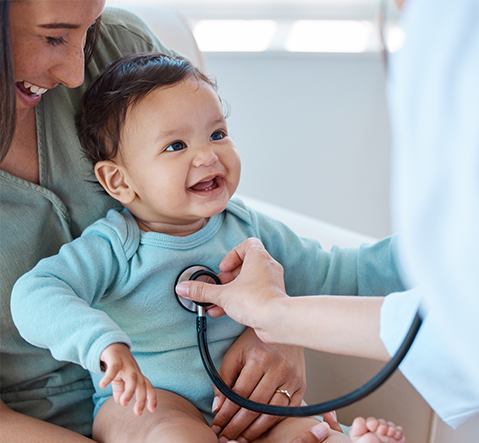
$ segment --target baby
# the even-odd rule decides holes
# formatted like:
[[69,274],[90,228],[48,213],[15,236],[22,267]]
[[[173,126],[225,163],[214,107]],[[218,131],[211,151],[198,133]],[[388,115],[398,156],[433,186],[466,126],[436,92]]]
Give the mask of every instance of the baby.
[[[220,261],[231,249],[250,237],[259,237],[274,257],[284,265],[287,291],[295,295],[318,294],[383,294],[402,289],[402,283],[389,276],[398,274],[389,252],[391,239],[361,249],[324,251],[317,242],[300,238],[279,222],[251,210],[238,200],[231,200],[240,180],[240,159],[234,143],[229,136],[221,102],[214,83],[186,60],[155,53],[127,55],[108,66],[85,94],[82,118],[79,123],[80,135],[86,156],[94,165],[95,175],[105,191],[123,206],[87,228],[80,238],[64,246],[58,255],[45,259],[17,282],[12,295],[13,318],[22,336],[32,344],[50,349],[55,358],[79,363],[90,371],[96,389],[93,437],[97,442],[218,442],[218,437],[209,426],[213,389],[197,352],[195,318],[176,302],[174,291],[177,275],[192,264],[201,264],[217,272]],[[212,357],[218,368],[226,351],[245,328],[225,316],[209,320],[208,334]],[[318,422],[316,418],[289,418],[279,422],[255,442],[287,443]],[[400,428],[388,423],[380,429],[353,427],[352,434],[357,442],[366,437],[389,443],[404,441]],[[348,436],[331,431],[328,443],[352,441]],[[288,390],[287,383],[277,389]]]

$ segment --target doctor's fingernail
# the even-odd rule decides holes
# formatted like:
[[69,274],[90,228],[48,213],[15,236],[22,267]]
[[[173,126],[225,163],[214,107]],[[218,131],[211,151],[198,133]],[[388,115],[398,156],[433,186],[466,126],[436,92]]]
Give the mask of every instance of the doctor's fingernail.
[[240,436],[237,440],[238,443],[249,443],[248,440],[244,439],[246,438],[241,437]]
[[182,282],[178,284],[175,289],[177,294],[183,296],[187,296],[189,291],[189,284],[186,282]]
[[224,437],[222,437],[219,439],[219,443],[227,443],[229,440]]
[[212,405],[212,412],[215,413],[219,410],[219,405],[220,401],[218,397],[214,397],[214,399]]
[[219,435],[220,434],[222,429],[218,426],[215,425],[211,427],[211,428],[216,435]]

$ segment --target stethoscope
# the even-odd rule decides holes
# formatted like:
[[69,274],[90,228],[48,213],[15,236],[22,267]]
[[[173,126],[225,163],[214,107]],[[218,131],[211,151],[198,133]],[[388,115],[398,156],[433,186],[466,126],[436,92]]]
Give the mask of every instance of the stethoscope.
[[[232,390],[220,377],[215,367],[209,352],[207,340],[207,330],[206,307],[211,306],[211,303],[197,303],[179,296],[175,291],[176,298],[181,306],[188,311],[197,314],[197,334],[199,351],[206,371],[217,389],[227,398],[241,407],[255,412],[277,416],[304,417],[323,414],[349,405],[362,399],[380,387],[392,374],[398,367],[409,350],[418,332],[422,322],[419,312],[417,313],[405,338],[397,352],[376,376],[355,391],[335,399],[318,404],[301,407],[287,407],[258,403],[242,397]],[[196,280],[212,284],[222,284],[215,272],[204,266],[196,265],[188,268],[180,273],[175,286],[183,281]]]

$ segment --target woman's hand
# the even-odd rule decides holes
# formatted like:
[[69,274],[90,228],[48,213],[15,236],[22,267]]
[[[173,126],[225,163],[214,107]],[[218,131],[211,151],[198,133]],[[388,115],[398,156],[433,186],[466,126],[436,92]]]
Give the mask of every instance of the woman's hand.
[[[257,402],[283,406],[301,406],[306,385],[304,355],[302,348],[290,346],[274,345],[269,345],[262,342],[257,338],[253,330],[247,329],[236,341],[226,354],[219,372],[224,381],[238,393],[243,396]],[[211,426],[218,435],[227,439],[239,439],[240,443],[254,440],[278,422],[282,418],[264,415],[243,409],[228,400],[215,389],[215,397],[214,406],[217,412]],[[276,393],[277,388],[287,390],[291,396],[291,400],[283,393]]]
[[[329,437],[331,432],[331,428],[325,422],[321,422],[316,425],[310,429],[302,433],[297,437],[293,439],[290,443],[321,443],[325,441]],[[227,443],[241,443],[235,440],[234,441],[230,441]]]
[[104,376],[99,383],[100,388],[104,389],[108,384],[112,383],[113,397],[116,403],[122,406],[126,406],[135,394],[136,400],[133,410],[137,416],[141,416],[146,405],[149,411],[154,413],[156,409],[157,401],[156,393],[150,381],[142,374],[140,369],[128,346],[122,343],[116,343],[105,348],[101,355],[101,362],[104,364],[106,371]]
[[222,283],[230,282],[220,286],[194,281],[184,282],[178,285],[176,289],[178,294],[186,298],[201,302],[209,302],[218,306],[209,309],[208,314],[214,318],[225,313],[238,322],[253,328],[262,341],[268,342],[267,333],[280,326],[277,321],[276,309],[280,307],[282,300],[289,299],[285,291],[282,266],[271,257],[257,238],[250,238],[229,252],[220,264],[220,276]]

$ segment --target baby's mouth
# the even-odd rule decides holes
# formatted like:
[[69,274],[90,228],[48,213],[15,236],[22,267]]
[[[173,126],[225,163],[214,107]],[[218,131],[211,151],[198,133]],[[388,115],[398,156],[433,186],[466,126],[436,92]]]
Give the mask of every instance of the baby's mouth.
[[193,186],[188,189],[198,192],[205,192],[210,191],[218,187],[219,185],[218,181],[220,180],[220,176],[215,176],[215,177],[204,180],[199,182]]

